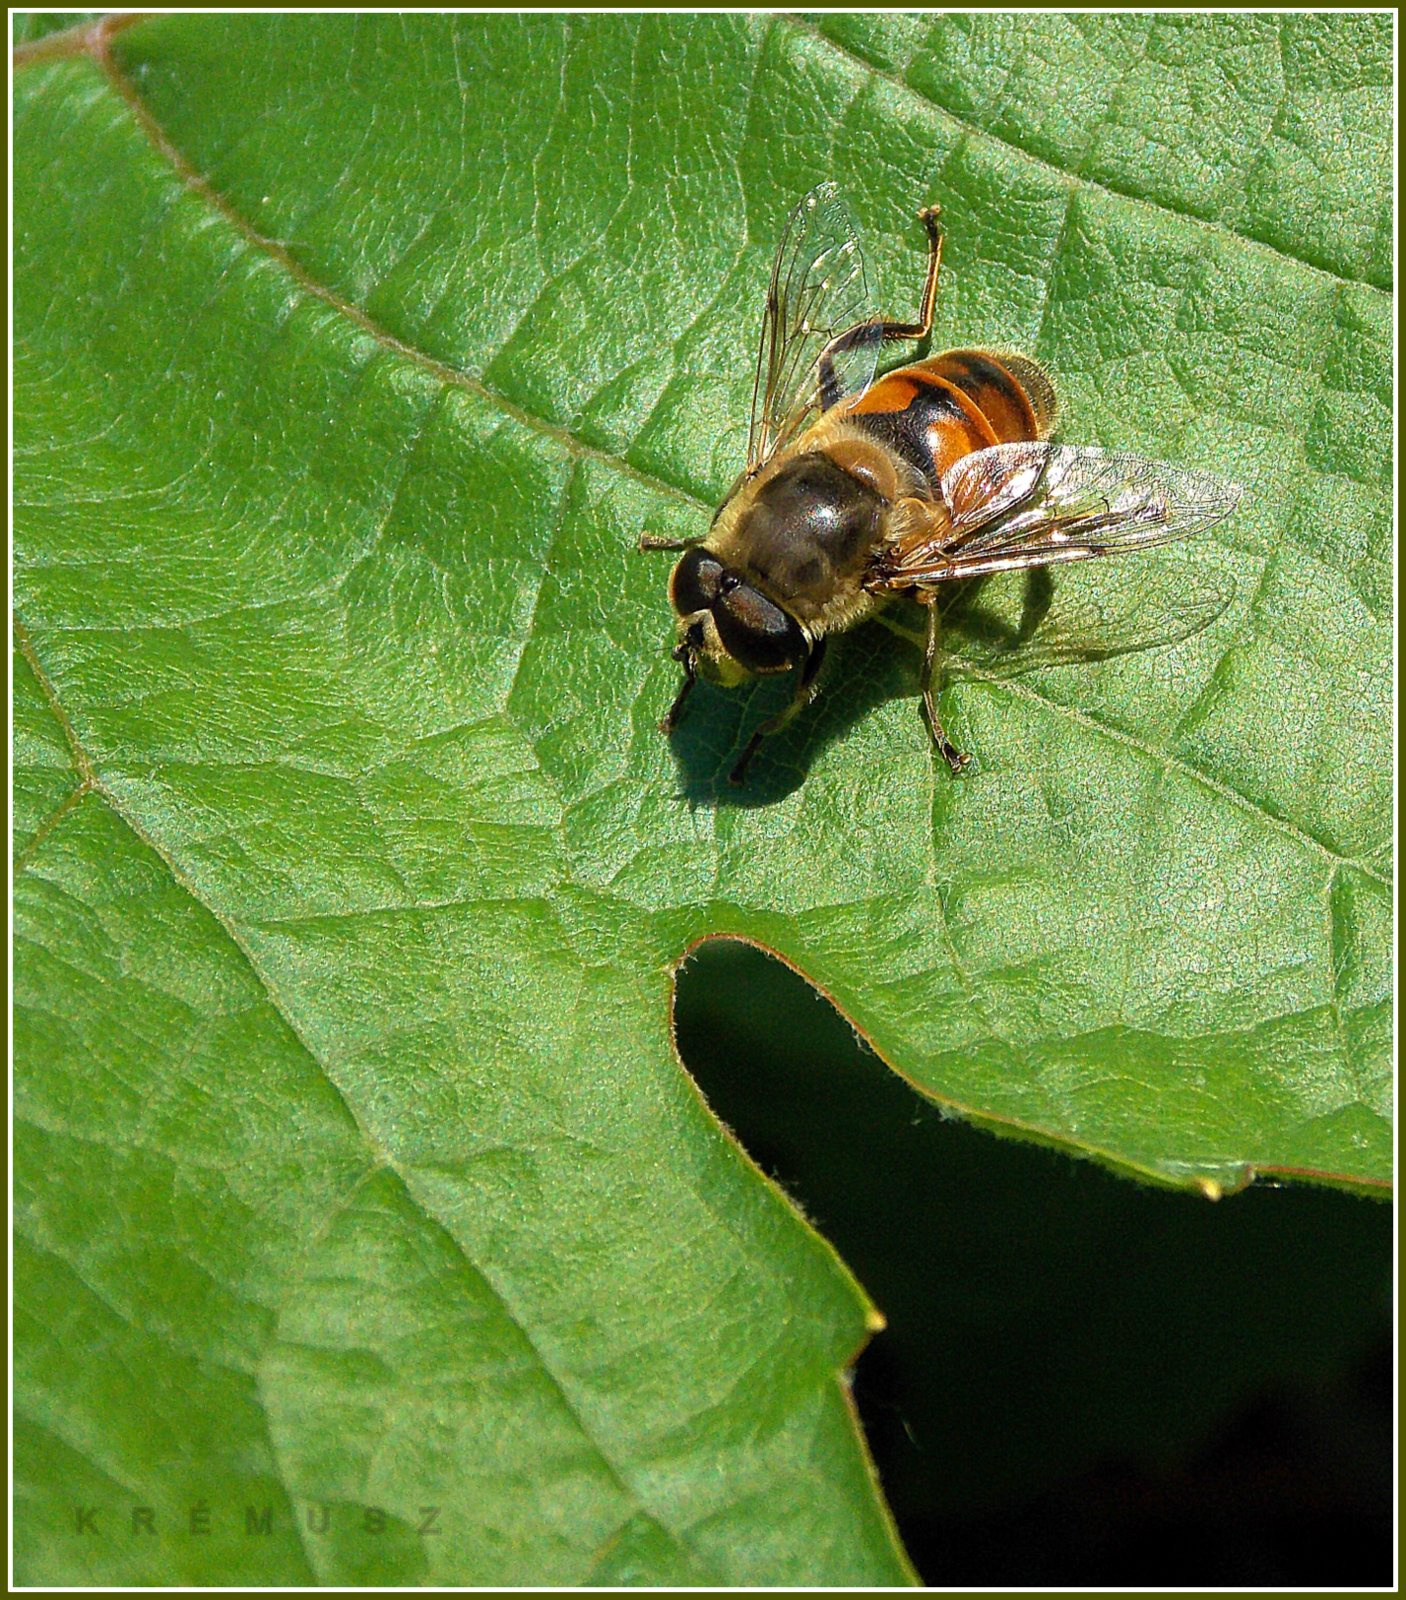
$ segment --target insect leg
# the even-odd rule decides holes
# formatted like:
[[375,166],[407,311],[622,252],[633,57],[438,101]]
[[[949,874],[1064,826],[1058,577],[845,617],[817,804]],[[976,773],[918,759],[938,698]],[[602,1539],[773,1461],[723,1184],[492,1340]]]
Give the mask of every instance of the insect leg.
[[917,341],[927,337],[931,330],[934,313],[944,235],[940,220],[940,206],[932,206],[920,211],[919,216],[927,231],[929,239],[929,259],[918,321],[910,325],[888,322],[881,324],[881,335],[886,340],[909,339]]
[[814,644],[802,668],[792,701],[783,711],[763,722],[753,734],[729,776],[729,783],[741,784],[750,761],[764,738],[781,730],[813,699],[817,691],[817,677],[825,657],[827,641],[823,638]]
[[667,736],[671,734],[677,723],[683,704],[696,682],[695,674],[686,666],[686,674],[671,706],[659,724],[660,731]]
[[969,753],[959,752],[947,737],[939,719],[933,687],[933,681],[939,650],[939,617],[935,599],[925,600],[928,613],[927,636],[920,678],[921,692],[933,742],[950,766],[954,774],[961,772],[971,759]]
[[887,341],[903,339],[922,340],[931,332],[944,236],[940,221],[940,207],[932,206],[918,213],[929,236],[929,256],[926,279],[917,322],[911,324],[894,322],[867,322],[856,325],[838,335],[820,354],[818,366],[822,406],[827,409],[842,399],[842,386],[834,368],[834,358],[847,350],[876,339]]

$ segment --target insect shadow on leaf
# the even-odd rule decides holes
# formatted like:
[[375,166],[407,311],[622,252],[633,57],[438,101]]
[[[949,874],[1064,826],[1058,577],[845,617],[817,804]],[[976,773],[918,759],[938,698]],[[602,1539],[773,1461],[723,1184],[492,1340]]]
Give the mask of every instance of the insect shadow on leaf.
[[[987,675],[1120,653],[1203,628],[1225,603],[1197,590],[1187,569],[1174,620],[1144,592],[1133,628],[1116,622],[1153,578],[1080,586],[1054,628],[1051,574],[1161,548],[1203,532],[1234,510],[1240,490],[1213,475],[1128,453],[1050,442],[1057,408],[1052,380],[1036,360],[1009,350],[955,349],[874,377],[884,341],[925,341],[932,330],[944,236],[936,206],[918,212],[928,237],[928,263],[916,321],[886,320],[870,311],[860,241],[833,183],[803,197],[784,228],[765,299],[746,465],[706,531],[693,540],[641,539],[641,548],[681,550],[669,587],[683,681],[660,726],[673,736],[693,703],[700,678],[729,690],[760,680],[789,678],[791,697],[757,721],[726,777],[741,786],[762,741],[783,734],[816,697],[829,644],[899,601],[917,600],[927,609],[918,688],[933,746],[956,775],[970,764],[942,727],[938,703],[944,657],[954,653],[941,636],[971,608],[966,665]],[[997,575],[1036,572],[1020,614],[1002,631],[981,607],[949,592]]]

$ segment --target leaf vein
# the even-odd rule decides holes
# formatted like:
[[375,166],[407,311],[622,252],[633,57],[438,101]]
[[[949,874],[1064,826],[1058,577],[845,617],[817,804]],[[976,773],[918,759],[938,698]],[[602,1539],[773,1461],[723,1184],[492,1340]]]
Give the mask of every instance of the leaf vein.
[[[465,1245],[418,1195],[392,1154],[365,1122],[296,1020],[295,1012],[249,946],[234,919],[207,900],[171,854],[98,778],[26,633],[21,648],[45,694],[69,736],[76,760],[90,777],[90,786],[133,833],[163,864],[175,883],[224,930],[267,996],[268,1001],[340,1101],[377,1165],[391,1172],[424,1217],[442,1231],[478,1278],[484,1283],[522,1335],[584,1437],[625,1494],[663,1528],[679,1546],[695,1557],[703,1569],[711,1572],[711,1566],[684,1538],[658,1519],[581,1414],[566,1388],[504,1293],[470,1255]],[[17,635],[23,631],[17,622]]]
[[550,439],[573,456],[599,461],[652,491],[710,512],[713,507],[687,490],[647,472],[615,453],[587,443],[569,428],[532,413],[465,370],[449,364],[390,332],[359,306],[312,276],[283,243],[261,233],[209,180],[199,173],[157,120],[134,85],[114,60],[103,34],[95,47],[99,64],[155,151],[167,161],[182,184],[215,212],[249,244],[275,262],[303,291],[342,315],[383,348],[414,364],[443,383],[475,396],[527,428]]
[[891,84],[967,133],[1016,154],[1062,179],[1067,185],[1102,193],[1130,204],[1184,220],[1219,236],[1229,238],[1249,249],[1263,252],[1341,285],[1355,284],[1389,302],[1392,293],[1371,280],[1340,274],[1227,225],[1173,205],[1131,193],[1104,182],[1070,172],[1021,145],[997,135],[950,110],[903,78],[836,40],[797,14],[788,14],[785,20],[795,29],[822,44],[876,78]]
[[[1298,824],[1269,810],[1266,805],[1183,758],[1103,721],[1089,713],[1056,700],[1029,685],[964,664],[963,676],[1036,702],[1048,710],[1064,716],[1110,740],[1133,749],[1165,769],[1176,771],[1252,814],[1276,830],[1334,863],[1351,866],[1383,888],[1391,889],[1391,878],[1359,857],[1348,856]],[[921,649],[922,641],[892,619],[882,616],[878,620],[896,636]]]
[[31,866],[45,840],[64,819],[92,790],[92,786],[85,781],[77,785],[37,826],[27,842],[14,858],[12,876],[17,879]]

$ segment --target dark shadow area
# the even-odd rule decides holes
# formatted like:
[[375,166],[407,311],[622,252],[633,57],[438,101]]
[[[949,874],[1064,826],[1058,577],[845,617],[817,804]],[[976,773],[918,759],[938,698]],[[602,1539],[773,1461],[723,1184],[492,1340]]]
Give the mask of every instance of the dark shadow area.
[[1388,1585],[1392,1577],[1391,1208],[1321,1188],[1260,1186],[1219,1202],[1144,1187],[1053,1152],[996,1138],[944,1118],[858,1043],[848,1025],[802,980],[756,950],[722,941],[703,946],[680,978],[676,1016],[681,1053],[714,1110],[835,1246],[889,1320],[856,1365],[853,1391],[900,1534],[924,1579],[933,1586]]
[[[730,784],[728,776],[752,731],[763,721],[786,706],[793,692],[792,674],[729,691],[701,681],[693,691],[671,739],[683,794],[692,805],[754,807],[776,803],[799,787],[818,753],[879,705],[890,699],[908,697],[913,701],[913,738],[926,744],[928,737],[918,704],[919,651],[876,621],[833,639],[815,700],[786,729],[762,743],[741,785]],[[921,629],[916,606],[893,609],[894,619]]]
[[[1007,678],[1051,667],[1079,667],[1183,639],[1209,626],[1226,610],[1236,592],[1231,576],[1174,548],[1120,560],[1085,563],[1058,573],[1042,568],[945,585],[939,595],[942,647],[940,684],[966,677]],[[732,785],[727,778],[753,729],[786,706],[793,692],[793,673],[729,691],[701,681],[693,690],[671,738],[684,796],[692,805],[757,807],[775,803],[799,787],[819,751],[888,699],[908,698],[913,704],[914,738],[927,743],[927,727],[919,705],[919,674],[926,617],[923,607],[904,597],[888,604],[884,622],[870,621],[848,634],[832,636],[816,699],[790,726],[763,742],[742,784]]]
[[[913,737],[926,748],[929,738],[919,699],[919,675],[926,618],[920,605],[901,598],[887,606],[884,623],[873,619],[847,634],[833,636],[816,700],[788,727],[762,744],[742,784],[733,786],[727,777],[754,728],[787,705],[792,693],[792,674],[728,691],[701,681],[692,693],[671,740],[686,797],[694,805],[765,806],[786,797],[802,783],[817,754],[882,703],[898,697],[912,702]],[[1052,605],[1053,584],[1044,570],[991,586],[981,579],[952,585],[940,602],[945,652],[942,681],[960,676],[974,665],[986,671],[996,662],[1008,663],[1012,673],[1051,663],[1037,654],[1037,630]],[[1008,602],[1005,611],[986,603],[992,590]]]

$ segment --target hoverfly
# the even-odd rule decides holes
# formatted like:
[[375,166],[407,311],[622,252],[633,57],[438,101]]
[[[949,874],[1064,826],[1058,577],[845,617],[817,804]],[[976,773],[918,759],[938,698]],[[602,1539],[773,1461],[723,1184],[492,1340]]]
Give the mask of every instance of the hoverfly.
[[1040,569],[1163,545],[1209,528],[1234,510],[1240,490],[1214,476],[1125,453],[1050,443],[1057,411],[1052,381],[1037,361],[1005,350],[957,349],[874,378],[879,350],[885,341],[925,339],[932,325],[943,243],[939,207],[919,212],[930,246],[919,317],[913,324],[879,320],[868,309],[860,244],[834,184],[824,183],[801,199],[782,234],[770,281],[758,351],[747,465],[701,537],[677,542],[643,536],[641,548],[683,550],[669,583],[684,681],[660,727],[670,734],[699,675],[724,687],[799,668],[791,704],[757,728],[729,776],[739,783],[761,740],[785,726],[813,698],[829,634],[848,630],[900,595],[925,606],[928,627],[919,687],[933,743],[956,774],[968,763],[940,725],[933,687],[939,640],[939,594],[951,583],[1012,571]]

